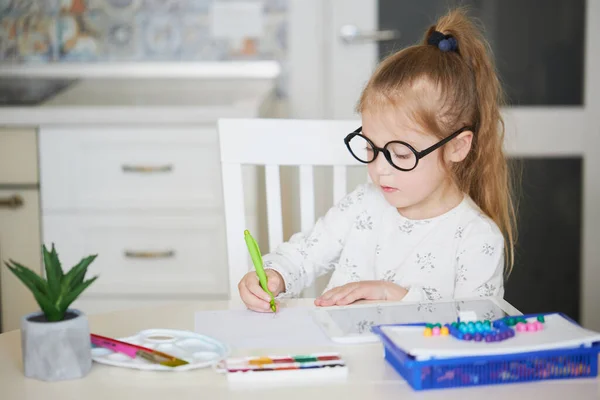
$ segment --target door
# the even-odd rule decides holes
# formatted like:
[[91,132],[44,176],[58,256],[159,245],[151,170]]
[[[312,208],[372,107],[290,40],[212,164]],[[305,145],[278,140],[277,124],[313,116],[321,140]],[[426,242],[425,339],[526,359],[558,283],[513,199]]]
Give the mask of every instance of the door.
[[[591,171],[599,172],[600,125],[592,116],[600,112],[599,81],[593,72],[600,69],[600,47],[597,40],[600,21],[600,3],[582,0],[535,0],[524,2],[517,0],[469,0],[459,2],[470,6],[471,14],[482,21],[496,57],[497,67],[509,99],[505,112],[507,136],[506,146],[512,165],[521,165],[523,172],[518,220],[520,232],[514,272],[506,283],[506,299],[524,312],[563,311],[591,328],[600,329],[600,313],[595,312],[595,305],[600,303],[600,295],[592,282],[600,282],[600,251],[593,244],[593,238],[600,237],[600,214],[597,210],[600,180],[592,177]],[[416,1],[406,0],[328,0],[323,7],[325,45],[330,47],[324,60],[324,99],[325,117],[338,119],[358,118],[354,110],[361,91],[378,62],[391,52],[420,41],[427,27],[457,1],[445,0]]]

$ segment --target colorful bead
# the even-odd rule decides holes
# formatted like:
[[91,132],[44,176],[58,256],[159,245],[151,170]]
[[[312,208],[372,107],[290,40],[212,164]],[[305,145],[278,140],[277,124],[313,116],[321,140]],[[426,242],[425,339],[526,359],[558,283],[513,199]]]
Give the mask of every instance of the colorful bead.
[[459,327],[459,331],[464,334],[465,333],[469,330],[468,329],[467,327],[464,323],[460,323]]
[[489,343],[494,341],[494,336],[492,335],[486,335],[485,337],[485,341]]
[[486,331],[488,332],[492,330],[492,328],[491,324],[489,320],[485,320],[483,325],[485,330]]
[[425,327],[431,329],[433,328],[433,324],[429,323],[426,323]]
[[538,321],[536,321],[535,324],[537,328],[538,332],[539,331],[544,329],[544,326],[542,322]]
[[483,335],[480,333],[476,333],[474,336],[474,340],[478,342],[482,340],[483,339]]
[[445,326],[441,328],[440,333],[443,336],[445,336],[449,335],[449,328],[446,326]]
[[518,332],[526,332],[527,330],[527,324],[522,322],[518,322],[520,323],[517,323],[516,328]]
[[504,320],[498,320],[493,323],[494,328],[498,329],[502,327],[506,327],[507,325]]
[[425,337],[429,337],[432,336],[432,329],[430,327],[426,327],[424,331],[424,335]]
[[545,323],[545,319],[543,315],[538,315],[537,317],[537,321],[539,321],[541,323]]
[[471,334],[467,333],[465,335],[464,333],[463,339],[467,341],[469,341],[474,337]]
[[531,322],[530,322],[528,323],[527,324],[527,331],[529,332],[533,332],[537,331],[537,325],[535,323]]
[[438,336],[440,335],[440,331],[441,329],[439,327],[435,326],[432,330],[432,335],[434,336]]

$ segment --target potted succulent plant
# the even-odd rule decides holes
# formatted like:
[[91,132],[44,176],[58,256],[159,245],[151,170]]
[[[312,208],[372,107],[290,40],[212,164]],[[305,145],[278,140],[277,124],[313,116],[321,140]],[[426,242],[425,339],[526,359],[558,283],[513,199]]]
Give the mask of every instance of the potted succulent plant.
[[97,278],[85,279],[88,266],[95,260],[96,254],[84,258],[66,273],[64,273],[53,243],[51,252],[43,245],[43,257],[46,279],[44,279],[28,268],[12,260],[5,263],[8,267],[27,288],[31,291],[41,310],[23,317],[21,323],[22,349],[24,372],[27,377],[48,381],[53,381],[82,378],[90,371],[92,365],[90,334],[87,318],[81,311],[68,308],[85,289],[89,287]]

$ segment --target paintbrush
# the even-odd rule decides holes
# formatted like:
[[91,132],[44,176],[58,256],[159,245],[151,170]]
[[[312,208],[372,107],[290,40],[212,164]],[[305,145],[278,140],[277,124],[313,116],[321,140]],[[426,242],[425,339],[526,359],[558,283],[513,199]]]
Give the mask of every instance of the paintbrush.
[[153,363],[171,367],[175,367],[188,364],[188,362],[165,353],[152,349],[106,337],[94,334],[91,334],[91,341],[94,345],[112,350],[121,353],[125,354],[132,358],[139,357],[143,358]]

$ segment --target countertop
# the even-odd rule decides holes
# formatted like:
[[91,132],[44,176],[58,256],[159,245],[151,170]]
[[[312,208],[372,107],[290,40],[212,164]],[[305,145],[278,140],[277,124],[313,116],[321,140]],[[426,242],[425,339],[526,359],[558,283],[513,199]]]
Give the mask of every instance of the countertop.
[[[437,390],[424,392],[413,391],[401,377],[384,361],[380,343],[316,348],[292,348],[280,350],[288,354],[303,354],[307,352],[330,351],[340,352],[347,362],[350,370],[347,382],[338,384],[313,385],[247,390],[231,390],[228,386],[225,377],[217,374],[209,368],[177,373],[167,373],[131,370],[95,364],[87,377],[78,380],[48,383],[25,378],[22,369],[19,330],[0,335],[0,398],[8,400],[17,399],[22,400],[35,399],[56,400],[81,399],[125,399],[138,398],[146,400],[171,398],[178,399],[273,399],[277,398],[294,399],[378,399],[442,399],[446,400],[493,399],[561,399],[570,398],[585,399],[598,398],[599,390],[598,379],[559,380],[533,383],[487,386],[464,389]],[[219,310],[242,307],[238,302],[218,301],[212,302],[207,301],[175,306],[166,306],[109,313],[89,316],[91,332],[113,337],[128,336],[140,330],[159,327],[164,328],[194,330],[194,313],[201,310]],[[234,349],[232,356],[263,355],[270,351],[264,349],[244,350]],[[313,299],[300,299],[283,302],[283,307],[312,306]]]
[[36,106],[0,106],[0,126],[27,126],[81,124],[192,124],[213,122],[220,117],[258,117],[276,101],[274,92],[279,71],[278,65],[271,63],[224,63],[214,64],[138,64],[28,66],[24,67],[0,66],[0,77],[73,79],[75,83]]

